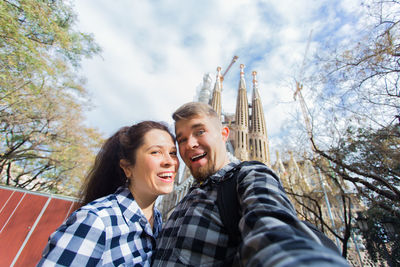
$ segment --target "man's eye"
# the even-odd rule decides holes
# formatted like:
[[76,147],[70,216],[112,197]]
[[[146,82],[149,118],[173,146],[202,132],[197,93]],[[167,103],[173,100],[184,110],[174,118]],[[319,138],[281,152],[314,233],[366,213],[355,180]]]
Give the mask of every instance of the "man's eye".
[[177,154],[177,152],[176,151],[172,151],[171,153],[170,151],[170,155],[176,156]]
[[178,138],[177,143],[180,144],[186,141],[186,139],[179,139]]
[[200,130],[196,132],[196,136],[199,136],[205,133],[205,131],[204,130]]
[[151,154],[156,154],[160,153],[160,151],[151,151]]

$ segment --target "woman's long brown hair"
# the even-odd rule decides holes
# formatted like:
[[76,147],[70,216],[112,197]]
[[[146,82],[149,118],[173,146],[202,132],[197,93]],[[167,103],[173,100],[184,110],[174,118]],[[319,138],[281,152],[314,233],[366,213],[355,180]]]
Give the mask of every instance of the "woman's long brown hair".
[[86,177],[85,182],[81,190],[79,206],[83,206],[101,197],[114,193],[118,187],[126,184],[127,179],[123,171],[120,166],[120,160],[123,159],[134,165],[136,160],[136,151],[144,142],[144,135],[151,130],[156,129],[166,131],[172,138],[175,142],[175,138],[166,125],[162,123],[153,121],[144,121],[129,127],[123,127],[108,139],[106,141],[101,148],[95,159],[94,164]]

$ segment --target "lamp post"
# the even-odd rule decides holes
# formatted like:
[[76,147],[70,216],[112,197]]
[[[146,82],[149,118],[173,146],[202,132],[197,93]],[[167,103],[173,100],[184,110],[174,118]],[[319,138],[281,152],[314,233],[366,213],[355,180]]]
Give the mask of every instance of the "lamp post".
[[[384,217],[382,221],[382,224],[387,236],[387,240],[389,247],[392,242],[395,242],[396,237],[397,237],[395,229],[395,224],[396,222],[394,218],[390,217]],[[396,265],[392,262],[391,257],[393,256],[393,252],[391,249],[391,256],[389,256],[389,254],[388,250],[386,246],[388,244],[384,244],[384,249],[388,256],[388,263],[390,266],[394,266]],[[395,262],[399,263],[399,260],[394,259]]]
[[389,239],[389,240],[395,237],[395,229],[394,224],[395,222],[393,218],[385,217],[384,217],[382,221],[383,226],[387,235],[388,235]]
[[368,230],[368,226],[367,219],[361,214],[363,213],[358,212],[357,215],[357,223],[359,227],[359,229],[363,232],[367,232]]

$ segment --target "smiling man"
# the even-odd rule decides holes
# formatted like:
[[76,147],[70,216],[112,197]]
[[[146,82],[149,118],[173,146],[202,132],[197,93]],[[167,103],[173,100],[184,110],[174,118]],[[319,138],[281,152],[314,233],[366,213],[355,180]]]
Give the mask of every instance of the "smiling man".
[[198,181],[203,181],[208,177],[229,163],[229,161],[225,146],[225,143],[229,135],[229,130],[227,127],[223,127],[218,119],[213,116],[194,116],[190,119],[179,119],[177,112],[176,115],[177,120],[175,125],[180,154],[185,163],[190,170],[194,178]]
[[[239,161],[230,163],[225,145],[229,135],[229,129],[221,124],[217,114],[209,105],[197,102],[190,102],[181,107],[172,115],[175,122],[175,128],[180,155],[190,170],[196,181],[182,201],[178,204],[163,228],[157,240],[157,246],[153,256],[152,266],[349,266],[345,260],[337,253],[323,246],[317,236],[302,222],[297,217],[295,211],[284,191],[278,178],[273,171],[263,164],[247,165],[237,169]],[[238,200],[240,204],[239,243],[233,242],[229,237],[228,231],[222,222],[216,202],[218,185],[223,181],[232,177],[232,172],[239,177],[237,183]]]

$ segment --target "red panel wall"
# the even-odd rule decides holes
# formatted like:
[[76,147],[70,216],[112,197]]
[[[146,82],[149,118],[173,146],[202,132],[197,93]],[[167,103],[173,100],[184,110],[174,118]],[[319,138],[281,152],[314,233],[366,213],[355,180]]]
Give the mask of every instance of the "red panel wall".
[[33,232],[30,238],[23,251],[19,257],[17,261],[15,266],[33,266],[37,264],[41,257],[42,252],[46,244],[51,233],[55,231],[66,218],[72,210],[73,202],[57,199],[51,199],[50,203],[42,216],[37,226]]
[[[71,200],[65,200],[51,197],[50,195],[38,194],[33,194],[29,192],[21,192],[0,188],[0,266],[10,266],[20,250],[15,266],[35,266],[41,257],[41,254],[47,242],[49,235],[54,232],[73,210],[75,202]],[[49,199],[48,205],[45,209],[44,206]],[[36,226],[34,225],[36,221],[38,222]],[[24,243],[24,247],[21,249]]]
[[3,229],[3,230],[0,234],[0,250],[2,254],[7,255],[6,257],[0,257],[0,266],[10,266],[13,260],[13,257],[7,257],[12,255],[16,255],[18,251],[21,246],[34,223],[47,199],[47,198],[40,196],[36,195],[32,195],[26,194],[23,200],[16,210],[15,212]]
[[7,201],[9,197],[13,192],[14,191],[8,190],[7,190],[0,188],[0,210],[1,210],[3,206]]
[[[2,200],[4,199],[4,202],[0,203],[1,208],[2,207],[0,215],[0,231],[1,231],[9,219],[12,214],[15,210],[22,197],[24,197],[24,193],[20,192],[0,189],[0,195],[5,194],[7,195],[7,198],[3,197]],[[1,234],[3,232],[0,232],[0,236]]]

